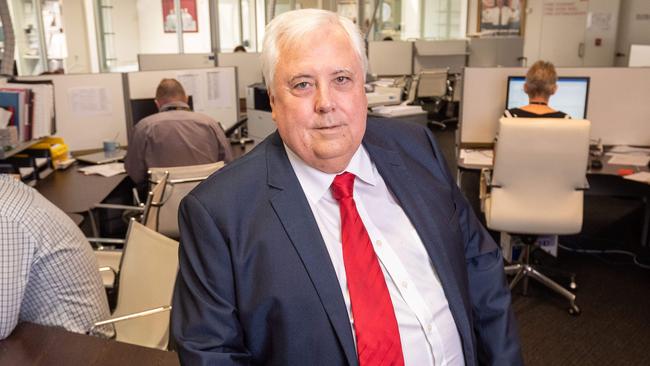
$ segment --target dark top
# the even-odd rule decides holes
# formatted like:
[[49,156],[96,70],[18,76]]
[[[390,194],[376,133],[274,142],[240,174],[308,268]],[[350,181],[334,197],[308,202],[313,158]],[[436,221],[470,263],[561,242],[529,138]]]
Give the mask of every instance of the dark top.
[[570,116],[564,112],[558,111],[549,113],[541,114],[537,114],[530,112],[524,110],[519,108],[513,108],[511,109],[507,109],[504,113],[504,117],[535,118],[570,118]]

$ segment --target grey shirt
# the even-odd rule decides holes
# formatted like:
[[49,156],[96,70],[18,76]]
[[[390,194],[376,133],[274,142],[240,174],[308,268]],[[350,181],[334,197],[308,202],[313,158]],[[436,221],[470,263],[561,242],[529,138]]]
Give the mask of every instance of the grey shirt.
[[[172,109],[146,117],[136,124],[134,133],[129,144],[127,155],[125,159],[125,168],[129,176],[138,184],[146,182],[148,169],[154,167],[169,167],[213,163],[219,161],[231,162],[232,158],[232,152],[229,143],[221,126],[212,118],[203,114],[183,109]],[[188,108],[186,103],[175,102],[164,105],[161,109],[172,107]]]
[[[107,298],[99,272],[97,262],[90,245],[82,233],[69,217],[32,188],[6,174],[0,174],[0,339],[6,338],[19,322],[23,321],[52,326],[58,326],[77,333],[86,333],[95,322],[109,318]],[[110,335],[111,330],[99,333]]]

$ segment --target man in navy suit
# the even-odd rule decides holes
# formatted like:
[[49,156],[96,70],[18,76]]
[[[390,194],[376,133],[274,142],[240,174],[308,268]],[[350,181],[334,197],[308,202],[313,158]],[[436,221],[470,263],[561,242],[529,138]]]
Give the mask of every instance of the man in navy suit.
[[367,100],[363,89],[367,67],[362,36],[352,21],[323,10],[308,9],[281,14],[267,26],[262,62],[277,130],[251,152],[210,177],[182,201],[179,221],[181,230],[180,269],[173,301],[172,328],[182,363],[190,365],[255,364],[290,365],[522,365],[520,346],[499,250],[474,215],[448,172],[432,135],[423,127],[387,120],[367,119]]

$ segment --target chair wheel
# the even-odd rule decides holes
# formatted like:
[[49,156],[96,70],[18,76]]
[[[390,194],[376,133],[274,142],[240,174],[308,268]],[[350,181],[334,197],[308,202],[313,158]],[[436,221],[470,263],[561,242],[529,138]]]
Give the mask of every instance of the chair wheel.
[[568,311],[570,315],[577,316],[581,314],[581,310],[580,309],[577,305],[574,304],[569,307]]

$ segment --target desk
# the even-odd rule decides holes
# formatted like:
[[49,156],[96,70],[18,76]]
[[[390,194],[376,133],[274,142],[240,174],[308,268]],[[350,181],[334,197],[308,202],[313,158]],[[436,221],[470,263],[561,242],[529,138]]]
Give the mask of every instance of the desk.
[[105,177],[97,175],[85,175],[77,170],[80,164],[76,163],[64,170],[56,170],[46,178],[37,182],[35,188],[46,198],[66,213],[85,213],[95,204],[102,202],[127,176],[126,174],[121,174],[111,177]]
[[50,327],[29,323],[20,323],[8,338],[0,342],[0,365],[10,365],[14,366],[31,365],[37,366],[44,365],[80,365],[109,366],[145,365],[176,366],[180,364],[176,353],[163,351],[80,334],[72,333],[60,328]]
[[[587,178],[589,185],[589,189],[585,191],[585,195],[594,196],[627,197],[642,199],[645,208],[643,225],[641,235],[641,246],[646,247],[650,247],[650,184],[643,183],[623,178],[617,174],[619,169],[631,169],[634,171],[648,171],[648,167],[638,167],[622,165],[614,165],[608,164],[610,157],[605,154],[601,159],[603,165],[602,169],[591,169],[587,171]],[[457,183],[461,185],[463,178],[463,174],[483,168],[491,168],[492,164],[478,164],[458,159],[458,166]],[[492,151],[489,149],[483,149],[480,151],[484,154]],[[477,207],[474,207],[476,213],[477,212]]]

